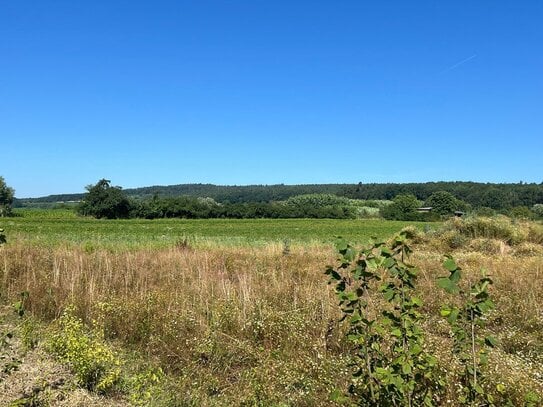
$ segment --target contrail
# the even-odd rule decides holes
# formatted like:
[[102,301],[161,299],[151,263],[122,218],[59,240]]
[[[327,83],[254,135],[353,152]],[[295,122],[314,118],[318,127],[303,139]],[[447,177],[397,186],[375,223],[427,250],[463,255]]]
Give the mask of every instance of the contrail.
[[453,65],[445,69],[438,74],[441,74],[450,71],[471,60],[477,56],[477,54],[473,54],[473,55],[460,61]]

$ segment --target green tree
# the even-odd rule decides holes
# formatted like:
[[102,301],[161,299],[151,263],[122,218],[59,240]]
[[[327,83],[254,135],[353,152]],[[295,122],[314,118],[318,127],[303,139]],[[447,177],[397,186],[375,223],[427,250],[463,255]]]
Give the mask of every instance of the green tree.
[[83,215],[109,219],[122,218],[127,218],[130,211],[130,203],[121,187],[110,185],[111,180],[101,179],[94,185],[90,185],[86,187],[88,192],[79,206],[78,212]]
[[535,213],[536,216],[541,218],[542,216],[543,218],[543,204],[539,204],[541,203],[533,205],[532,209],[533,213]]
[[454,195],[446,191],[438,191],[431,194],[425,202],[425,206],[432,207],[432,212],[436,213],[440,215],[447,215],[451,214],[455,211],[459,210],[463,210],[466,208],[466,204],[462,201],[458,200]]
[[520,219],[533,219],[534,217],[534,212],[529,208],[525,206],[517,206],[512,208],[509,212],[509,216],[513,218]]
[[485,206],[497,210],[501,210],[506,209],[511,207],[511,194],[504,190],[493,187],[485,192],[482,196],[481,206]]
[[0,217],[8,216],[11,214],[11,210],[14,199],[14,189],[8,186],[5,182],[4,178],[0,176]]
[[396,196],[391,204],[381,209],[381,214],[385,219],[396,220],[416,220],[421,218],[419,212],[418,214],[416,209],[420,207],[421,203],[414,195],[410,194],[402,194]]

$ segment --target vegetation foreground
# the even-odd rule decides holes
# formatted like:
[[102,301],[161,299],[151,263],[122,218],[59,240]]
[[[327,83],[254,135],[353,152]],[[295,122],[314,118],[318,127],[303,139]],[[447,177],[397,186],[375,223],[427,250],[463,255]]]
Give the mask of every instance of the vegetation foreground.
[[[337,264],[337,254],[330,243],[333,235],[341,235],[360,244],[369,236],[356,230],[368,221],[289,221],[281,227],[281,221],[152,221],[110,221],[31,218],[9,218],[1,225],[6,229],[7,243],[0,248],[0,296],[10,309],[2,314],[2,370],[0,392],[2,405],[58,405],[75,390],[46,375],[36,391],[8,392],[6,386],[27,357],[43,352],[70,369],[78,386],[90,392],[90,399],[80,398],[77,405],[100,405],[93,397],[102,397],[102,405],[208,406],[315,406],[347,404],[357,401],[346,394],[351,381],[356,348],[348,338],[349,324],[339,322],[343,312],[324,272],[327,265]],[[482,334],[497,338],[484,371],[487,378],[484,391],[492,395],[495,405],[538,406],[543,395],[543,317],[540,304],[543,297],[543,226],[533,222],[515,222],[503,217],[491,219],[476,218],[431,225],[427,230],[408,228],[414,252],[409,261],[419,268],[415,292],[423,304],[420,310],[425,352],[435,356],[444,384],[435,405],[461,405],[460,367],[452,349],[450,327],[440,313],[450,297],[437,286],[437,279],[444,276],[443,253],[452,253],[468,281],[477,281],[483,268],[495,283],[488,289],[495,306],[486,315]],[[406,224],[377,221],[382,227],[379,237],[390,236]],[[13,338],[21,339],[17,353],[13,350]],[[228,225],[244,225],[235,232],[225,229]]]

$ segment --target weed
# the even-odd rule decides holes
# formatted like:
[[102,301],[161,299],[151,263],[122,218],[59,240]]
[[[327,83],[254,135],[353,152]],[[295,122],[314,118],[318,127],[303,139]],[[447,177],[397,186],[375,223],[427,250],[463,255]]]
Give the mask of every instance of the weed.
[[34,349],[38,345],[40,336],[40,332],[38,322],[34,318],[30,316],[26,316],[23,321],[21,325],[21,341],[24,347],[28,350]]
[[[343,314],[342,320],[348,320],[350,327],[347,337],[354,345],[355,370],[349,391],[359,405],[372,406],[397,406],[432,405],[438,390],[443,384],[436,374],[437,359],[424,350],[424,336],[420,326],[421,315],[419,309],[422,305],[421,299],[413,295],[418,269],[406,262],[411,250],[407,243],[407,235],[403,233],[394,239],[389,248],[382,243],[376,243],[358,252],[343,240],[338,241],[337,249],[341,255],[340,264],[337,268],[328,267],[326,272],[335,288]],[[371,292],[376,289],[381,293],[381,309],[371,308],[372,299]]]
[[458,306],[444,306],[441,311],[441,315],[446,318],[450,325],[454,342],[453,351],[462,366],[462,371],[459,377],[462,393],[459,401],[464,405],[484,405],[493,403],[493,397],[485,387],[486,381],[482,369],[488,362],[487,348],[493,348],[496,344],[496,339],[490,335],[482,338],[479,333],[484,324],[485,316],[494,306],[487,289],[492,283],[492,279],[483,272],[483,276],[479,280],[465,288],[461,284],[462,269],[457,266],[453,258],[448,256],[443,265],[450,272],[449,276],[438,278],[438,285],[450,294],[455,294],[460,296],[462,303]]
[[29,292],[28,291],[24,291],[19,294],[19,300],[13,303],[12,306],[15,312],[16,312],[19,317],[23,317],[26,311],[26,304],[29,296]]
[[59,319],[57,329],[48,340],[49,349],[63,362],[68,364],[73,370],[77,377],[79,384],[92,391],[103,393],[110,391],[118,382],[120,375],[120,361],[109,347],[85,329],[82,321],[74,315],[76,310],[69,306]]

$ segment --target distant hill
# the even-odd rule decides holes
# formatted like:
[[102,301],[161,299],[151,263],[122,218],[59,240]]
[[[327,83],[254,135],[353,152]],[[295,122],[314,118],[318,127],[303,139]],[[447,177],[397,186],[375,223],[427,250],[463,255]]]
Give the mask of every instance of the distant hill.
[[[179,184],[164,186],[152,186],[127,189],[123,189],[128,196],[145,199],[153,197],[155,194],[164,197],[188,196],[199,197],[209,197],[219,202],[239,203],[244,202],[264,202],[284,200],[297,195],[319,193],[341,195],[348,184],[335,184],[275,185],[224,186],[209,184]],[[17,200],[19,205],[32,204],[44,204],[73,202],[83,200],[84,194],[62,194],[52,195],[36,198],[23,198]]]
[[[527,183],[506,184],[465,182],[452,182],[400,183],[343,184],[261,185],[231,186],[224,186],[209,184],[184,184],[164,186],[153,186],[129,189],[123,190],[131,197],[143,199],[150,198],[156,194],[162,197],[191,196],[196,197],[209,197],[221,203],[265,202],[285,200],[292,196],[315,193],[332,194],[356,199],[387,200],[394,198],[397,194],[412,194],[422,201],[436,191],[447,191],[475,207],[487,207],[498,210],[521,206],[530,207],[537,203],[543,203],[543,184]],[[36,198],[17,199],[17,206],[47,206],[55,203],[80,201],[85,194],[62,194]]]

